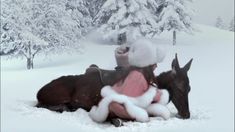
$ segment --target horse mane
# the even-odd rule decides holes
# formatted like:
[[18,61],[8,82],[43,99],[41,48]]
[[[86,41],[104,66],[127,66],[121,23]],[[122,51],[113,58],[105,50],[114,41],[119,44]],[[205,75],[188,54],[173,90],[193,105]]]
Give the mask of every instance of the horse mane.
[[148,84],[153,81],[155,77],[151,66],[144,67],[142,68],[131,66],[129,67],[125,67],[114,70],[104,70],[99,68],[95,68],[97,72],[99,72],[101,80],[104,85],[113,85],[117,82],[122,81],[124,81],[129,74],[131,72],[135,70],[136,70],[142,73]]

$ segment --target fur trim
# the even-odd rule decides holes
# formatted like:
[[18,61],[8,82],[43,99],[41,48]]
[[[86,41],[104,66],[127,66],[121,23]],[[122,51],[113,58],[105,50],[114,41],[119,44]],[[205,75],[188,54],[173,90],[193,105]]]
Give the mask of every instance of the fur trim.
[[158,102],[159,104],[166,105],[169,101],[169,92],[167,90],[163,89],[161,90],[162,94],[159,101]]
[[131,117],[135,119],[137,120],[135,121],[143,122],[147,122],[149,121],[149,117],[147,112],[146,110],[131,103],[127,104],[128,103],[124,103],[124,105],[126,109],[126,110]]
[[108,116],[109,112],[109,108],[108,106],[111,102],[112,100],[109,98],[105,98],[101,100],[98,106],[97,108],[97,106],[93,106],[90,111],[89,114],[89,115],[92,119],[93,120],[97,122],[104,122]]
[[123,104],[126,109],[126,110],[130,116],[140,122],[145,122],[149,121],[149,119],[147,111],[142,108],[137,106],[130,101],[128,97],[124,95],[118,94],[113,90],[112,90],[110,86],[106,86],[102,89],[101,93],[102,97],[104,94],[104,97],[100,102],[98,106],[99,107],[93,106],[89,113],[89,115],[94,121],[99,122],[104,122],[108,116],[109,112],[109,104],[114,101],[115,102],[122,104]]
[[156,62],[156,51],[153,45],[153,44],[146,40],[139,40],[137,41],[131,45],[128,56],[129,62],[130,65],[138,67],[144,67],[155,64]]
[[[154,98],[156,94],[157,89],[155,87],[151,86],[150,86],[148,90],[142,95],[138,97],[131,97],[123,95],[126,98],[134,104],[140,107],[145,108],[150,105]],[[113,95],[121,95],[123,94],[119,94],[114,90],[113,90],[111,86],[106,86],[102,88],[101,92],[101,96],[104,97],[110,96]]]
[[110,96],[118,93],[111,88],[113,87],[106,85],[108,86],[104,86],[101,91],[101,95],[103,98],[107,96]]
[[147,108],[147,106],[149,106],[153,100],[156,94],[157,90],[155,87],[151,86],[150,86],[148,90],[142,95],[138,97],[128,97],[130,101],[134,103],[136,105],[143,108]]
[[170,118],[170,113],[169,109],[165,106],[161,104],[155,103],[153,104],[151,104],[151,105],[147,107],[147,111],[150,115],[155,116],[160,116],[164,118],[166,120]]
[[[149,121],[149,117],[148,114],[150,114],[156,116],[161,116],[165,119],[168,119],[169,111],[167,114],[167,108],[161,104],[151,104],[156,94],[157,90],[156,88],[151,86],[142,96],[136,97],[129,97],[122,94],[117,93],[115,90],[113,90],[111,86],[104,86],[101,91],[101,95],[103,98],[98,105],[98,108],[97,106],[93,106],[89,113],[89,115],[94,121],[99,122],[104,122],[108,116],[109,112],[109,104],[114,101],[120,104],[123,104],[127,112],[131,117],[137,121],[141,122],[145,122]],[[162,98],[161,96],[162,101],[167,98],[165,97],[167,93],[166,94],[163,90]],[[165,103],[164,102],[160,102],[163,103]]]

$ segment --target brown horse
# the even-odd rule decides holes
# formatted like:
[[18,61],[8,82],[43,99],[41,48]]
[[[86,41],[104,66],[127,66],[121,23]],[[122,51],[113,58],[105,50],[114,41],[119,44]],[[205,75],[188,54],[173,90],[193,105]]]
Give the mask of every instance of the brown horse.
[[[38,102],[37,107],[47,108],[47,109],[60,112],[65,111],[74,111],[78,109],[78,108],[82,108],[89,111],[93,105],[97,105],[102,98],[100,94],[102,88],[106,85],[112,85],[116,82],[122,79],[128,73],[128,69],[125,69],[113,71],[103,70],[99,69],[96,65],[92,65],[87,69],[85,74],[78,75],[74,76],[64,76],[52,81],[40,89],[37,95]],[[182,68],[179,67],[177,56],[176,56],[172,63],[172,71],[165,72],[156,77],[155,82],[160,88],[169,90],[170,95],[170,99],[176,107],[180,116],[185,119],[190,117],[190,114],[188,104],[188,94],[190,90],[189,81],[187,74],[188,69],[189,70],[192,60],[192,59]]]
[[188,99],[188,95],[191,89],[189,82],[189,79],[187,73],[190,68],[191,64],[193,59],[192,59],[182,68],[180,68],[177,56],[177,54],[176,53],[175,58],[172,63],[172,70],[170,71],[161,73],[160,75],[156,77],[155,82],[158,86],[160,89],[164,89],[168,90],[170,97],[170,101],[172,101],[178,111],[178,117],[181,118],[186,119],[190,118],[189,103]]
[[79,108],[82,108],[88,111],[90,110],[92,106],[97,105],[98,103],[102,98],[100,94],[102,88],[107,85],[114,85],[115,83],[116,82],[120,80],[129,73],[128,69],[116,70],[117,71],[109,70],[103,70],[99,69],[97,65],[91,65],[86,71],[86,73],[84,74],[72,76],[63,76],[57,79],[56,79],[42,87],[38,92],[37,95],[38,102],[37,107],[41,107],[46,108],[50,110],[61,112],[64,111],[74,111]]

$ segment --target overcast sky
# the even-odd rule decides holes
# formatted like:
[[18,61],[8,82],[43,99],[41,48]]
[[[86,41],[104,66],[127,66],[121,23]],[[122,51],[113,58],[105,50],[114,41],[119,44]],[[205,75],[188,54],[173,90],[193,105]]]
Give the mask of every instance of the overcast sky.
[[234,0],[193,0],[193,7],[196,12],[194,17],[194,21],[197,23],[210,25],[214,25],[217,17],[219,16],[224,20],[225,24],[229,24],[231,20],[234,16]]

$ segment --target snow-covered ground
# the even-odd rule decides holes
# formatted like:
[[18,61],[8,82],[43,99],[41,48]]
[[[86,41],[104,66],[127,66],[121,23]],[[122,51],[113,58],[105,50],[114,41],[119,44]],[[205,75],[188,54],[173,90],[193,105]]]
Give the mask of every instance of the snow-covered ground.
[[82,74],[88,66],[93,63],[103,68],[111,69],[115,67],[114,50],[117,46],[113,45],[107,45],[107,42],[98,40],[99,34],[93,34],[88,36],[88,40],[84,40],[85,49],[83,54],[63,55],[64,56],[55,55],[49,59],[42,57],[35,57],[35,69],[28,71],[26,68],[26,63],[24,59],[22,60],[15,59],[6,61],[5,57],[1,57],[1,132],[55,132],[53,131],[62,132],[68,131],[71,132],[88,131],[97,132],[101,131],[140,132],[146,131],[151,132],[160,131],[199,132],[233,132],[234,130],[234,33],[221,30],[205,26],[198,25],[200,30],[192,36],[182,33],[177,36],[177,46],[171,46],[171,34],[164,34],[155,38],[152,41],[166,49],[167,55],[164,61],[158,67],[156,74],[170,69],[171,62],[177,52],[181,67],[185,64],[192,58],[194,58],[189,74],[191,89],[189,96],[191,118],[187,120],[182,120],[174,117],[176,110],[172,104],[168,105],[172,113],[172,118],[166,121],[159,118],[151,118],[150,122],[146,123],[130,122],[126,122],[124,127],[116,128],[108,123],[102,124],[97,124],[90,119],[87,112],[82,109],[72,112],[57,113],[44,109],[32,107],[36,104],[36,93],[42,86],[54,79],[64,75]]

